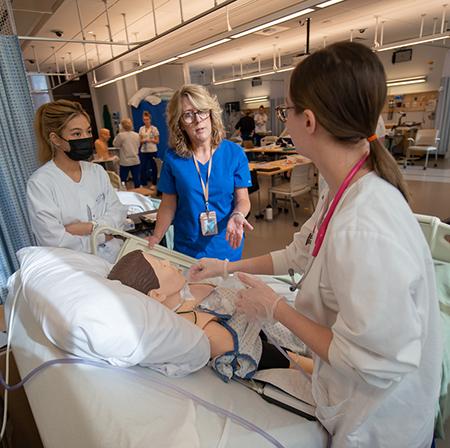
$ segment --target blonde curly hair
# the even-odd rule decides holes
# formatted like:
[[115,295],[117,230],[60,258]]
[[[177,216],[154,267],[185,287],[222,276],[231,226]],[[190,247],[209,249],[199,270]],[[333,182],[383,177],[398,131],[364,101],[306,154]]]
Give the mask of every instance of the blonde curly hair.
[[167,112],[167,119],[169,130],[169,143],[179,157],[190,158],[193,150],[191,142],[187,134],[183,129],[181,125],[182,107],[182,100],[185,96],[195,108],[199,110],[209,110],[212,128],[211,143],[212,150],[217,148],[225,135],[224,126],[222,120],[222,110],[218,102],[217,97],[210,94],[207,89],[202,86],[193,84],[186,84],[176,91],[173,95],[168,105]]

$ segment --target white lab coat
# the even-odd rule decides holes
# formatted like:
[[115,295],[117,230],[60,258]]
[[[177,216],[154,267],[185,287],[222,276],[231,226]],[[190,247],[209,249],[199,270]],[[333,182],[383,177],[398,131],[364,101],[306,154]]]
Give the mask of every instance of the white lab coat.
[[[102,167],[89,162],[80,162],[82,173],[80,182],[75,182],[55,165],[54,161],[49,161],[32,174],[27,184],[27,199],[28,211],[32,230],[36,238],[37,244],[42,246],[63,247],[90,253],[91,249],[90,236],[80,236],[72,235],[65,230],[64,226],[78,221],[83,222],[94,220],[100,225],[105,225],[122,230],[128,209],[121,204],[110,183],[108,176]],[[103,245],[104,237],[100,241],[99,254],[109,261],[114,261],[114,256],[117,251],[118,241],[114,239]]]
[[[400,193],[391,185],[372,172],[358,180],[346,191],[331,220],[322,247],[296,299],[297,310],[318,323],[331,328],[333,337],[328,353],[330,365],[315,355],[312,381],[313,395],[317,404],[317,417],[333,437],[333,447],[422,448],[431,446],[436,405],[438,400],[442,357],[442,345],[439,312],[433,265],[428,246],[417,221]],[[314,227],[322,206],[319,202],[317,210],[286,249],[272,253],[275,274],[285,274],[290,267],[299,272],[305,268],[316,237],[309,248],[305,246],[306,237]]]

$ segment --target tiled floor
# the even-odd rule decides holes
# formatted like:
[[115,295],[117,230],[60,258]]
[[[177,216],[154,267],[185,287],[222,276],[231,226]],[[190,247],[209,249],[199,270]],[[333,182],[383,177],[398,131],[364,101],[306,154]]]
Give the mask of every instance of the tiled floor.
[[[418,161],[415,165],[402,170],[408,183],[412,199],[411,204],[412,210],[416,213],[438,216],[441,220],[450,218],[450,159],[439,159],[437,168],[433,167],[434,163],[430,161],[427,170],[423,170],[423,160]],[[255,227],[255,231],[247,233],[244,251],[244,258],[261,255],[273,250],[283,248],[292,241],[293,234],[301,228],[293,226],[290,212],[276,216],[272,221],[256,220],[254,216],[258,207],[257,200],[257,192],[251,195],[252,205],[252,213],[250,221]],[[305,196],[298,199],[300,207],[296,209],[298,222],[302,225],[308,218],[312,212],[309,197]],[[268,194],[269,178],[260,178],[261,190],[261,207],[268,205]]]

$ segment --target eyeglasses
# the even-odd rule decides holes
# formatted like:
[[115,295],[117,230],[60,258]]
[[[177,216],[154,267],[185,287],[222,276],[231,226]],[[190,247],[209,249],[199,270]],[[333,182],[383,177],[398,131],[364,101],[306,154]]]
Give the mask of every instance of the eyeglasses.
[[295,107],[294,106],[280,105],[276,107],[276,111],[277,117],[281,122],[285,123],[287,120],[288,113],[287,111],[291,109],[295,109]]
[[197,121],[202,121],[206,119],[210,116],[210,110],[200,110],[198,111],[188,111],[184,112],[181,116],[182,121],[186,124],[192,124],[194,121],[196,117]]

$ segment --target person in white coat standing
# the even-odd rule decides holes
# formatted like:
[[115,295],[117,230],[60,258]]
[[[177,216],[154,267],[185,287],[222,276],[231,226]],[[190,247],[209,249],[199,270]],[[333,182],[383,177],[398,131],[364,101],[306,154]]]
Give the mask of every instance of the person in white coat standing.
[[[86,161],[93,155],[93,140],[89,117],[79,103],[65,100],[59,100],[41,106],[36,113],[35,122],[36,135],[39,148],[38,157],[43,165],[31,175],[27,183],[27,203],[31,227],[38,245],[44,246],[63,247],[85,252],[91,252],[91,235],[95,228],[100,225],[122,229],[125,221],[127,210],[120,202],[110,183],[107,173],[101,166]],[[121,243],[110,235],[100,235],[98,253],[109,261],[113,263]]]
[[248,287],[239,294],[238,307],[253,318],[280,321],[312,349],[314,364],[311,385],[316,404],[316,416],[332,437],[332,447],[359,448],[385,447],[406,448],[430,448],[432,441],[436,406],[439,393],[442,352],[439,312],[432,258],[425,239],[407,201],[408,195],[404,181],[394,160],[374,134],[386,96],[386,79],[383,67],[375,53],[361,44],[340,42],[315,52],[296,67],[291,77],[287,104],[277,110],[285,122],[299,152],[312,160],[327,183],[316,210],[287,248],[260,257],[232,262],[204,258],[191,268],[191,280],[239,271],[250,273],[273,274],[303,273],[294,309],[260,280],[248,274],[236,274]]

